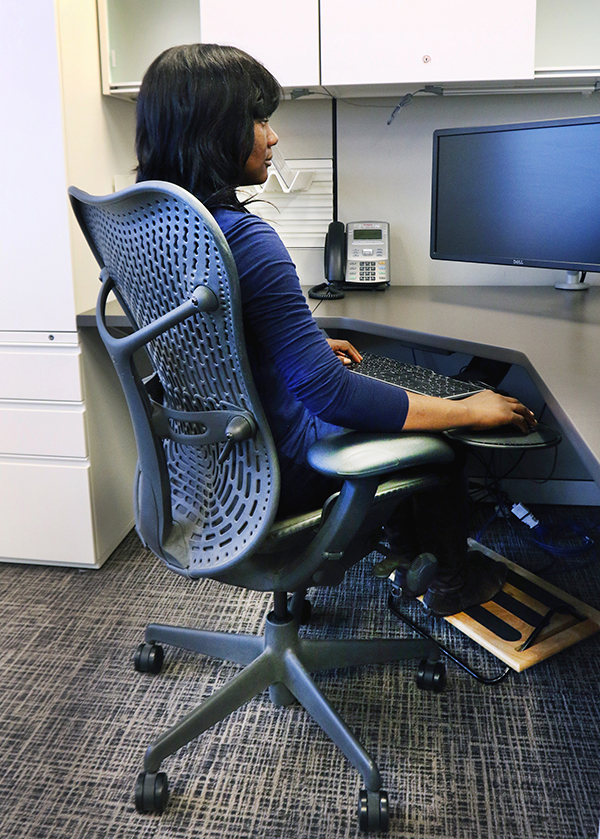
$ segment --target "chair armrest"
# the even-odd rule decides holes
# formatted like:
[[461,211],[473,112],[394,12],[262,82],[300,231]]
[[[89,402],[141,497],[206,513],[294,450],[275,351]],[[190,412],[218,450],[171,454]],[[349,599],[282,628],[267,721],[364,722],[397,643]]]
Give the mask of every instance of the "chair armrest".
[[328,477],[357,478],[385,474],[407,468],[453,462],[454,453],[450,445],[438,435],[419,433],[380,434],[349,431],[321,439],[313,445],[308,452],[308,460],[312,468]]

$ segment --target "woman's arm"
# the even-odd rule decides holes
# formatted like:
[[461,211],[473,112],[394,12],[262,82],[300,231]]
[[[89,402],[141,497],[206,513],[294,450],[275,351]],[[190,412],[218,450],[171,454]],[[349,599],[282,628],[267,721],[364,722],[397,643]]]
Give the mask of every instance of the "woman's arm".
[[416,430],[437,431],[458,427],[490,428],[512,423],[525,432],[536,424],[533,414],[516,400],[489,391],[458,401],[409,394],[391,385],[355,375],[345,369],[343,354],[357,361],[359,353],[347,342],[325,339],[313,318],[301,291],[294,265],[276,232],[256,216],[228,212],[229,221],[224,230],[233,252],[240,277],[247,335],[259,353],[267,353],[276,365],[291,392],[312,413],[330,423],[359,430],[384,431]]
[[[534,428],[537,423],[532,412],[515,398],[501,395],[490,390],[482,392],[461,400],[448,400],[408,393],[409,407],[403,430],[437,431],[460,427],[468,427],[479,430],[491,429],[502,425],[511,424],[515,425],[525,433]],[[363,357],[349,341],[326,338],[329,346],[344,365],[348,365],[353,361],[360,361]]]

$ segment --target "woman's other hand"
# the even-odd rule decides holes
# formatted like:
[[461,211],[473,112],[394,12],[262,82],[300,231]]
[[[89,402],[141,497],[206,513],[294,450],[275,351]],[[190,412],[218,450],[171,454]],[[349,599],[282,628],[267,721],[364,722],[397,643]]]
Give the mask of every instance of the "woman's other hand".
[[354,346],[348,340],[326,338],[327,342],[334,353],[345,366],[349,365],[353,362],[359,362],[362,360],[362,356]]

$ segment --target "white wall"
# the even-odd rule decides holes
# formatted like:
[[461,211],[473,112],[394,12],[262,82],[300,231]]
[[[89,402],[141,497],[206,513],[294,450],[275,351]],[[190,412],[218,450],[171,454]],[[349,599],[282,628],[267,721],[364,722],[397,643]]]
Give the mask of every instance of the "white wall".
[[[339,218],[345,222],[360,219],[388,220],[391,226],[392,283],[408,285],[513,284],[554,285],[558,273],[551,270],[434,261],[429,258],[429,232],[432,138],[434,129],[456,126],[483,125],[594,114],[600,112],[600,93],[586,97],[581,94],[541,94],[524,94],[438,97],[421,95],[399,112],[390,127],[386,124],[396,101],[358,99],[338,102]],[[272,121],[286,156],[293,157],[331,156],[331,106],[327,100],[301,99],[283,102]],[[322,279],[322,256],[293,251],[303,282],[312,283]],[[600,284],[600,275],[589,274],[586,281]]]

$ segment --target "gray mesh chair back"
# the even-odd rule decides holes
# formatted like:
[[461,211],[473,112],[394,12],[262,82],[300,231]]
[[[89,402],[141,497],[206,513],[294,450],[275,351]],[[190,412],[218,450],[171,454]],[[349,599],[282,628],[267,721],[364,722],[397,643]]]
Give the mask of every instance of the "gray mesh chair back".
[[[173,569],[192,578],[219,576],[256,549],[274,521],[279,495],[278,466],[271,435],[253,385],[243,340],[239,286],[235,265],[221,230],[199,202],[181,188],[160,182],[146,182],[110,196],[96,198],[71,187],[70,194],[75,213],[100,267],[103,285],[98,304],[98,326],[121,379],[133,420],[139,459],[135,496],[136,525],[142,540]],[[104,311],[109,292],[113,291],[131,322],[133,335],[114,339],[106,326]],[[144,347],[157,374],[145,385],[135,369],[134,354]]]

